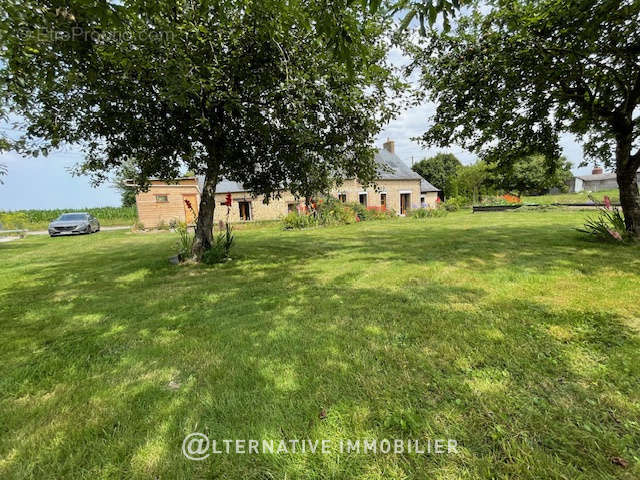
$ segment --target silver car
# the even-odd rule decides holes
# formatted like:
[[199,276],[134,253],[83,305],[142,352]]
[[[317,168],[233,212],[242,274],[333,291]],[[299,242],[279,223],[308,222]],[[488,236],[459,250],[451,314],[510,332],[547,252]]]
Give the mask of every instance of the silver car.
[[49,235],[52,237],[60,235],[86,234],[100,231],[100,225],[97,219],[88,213],[81,212],[83,213],[65,213],[61,215],[55,220],[50,223],[48,229]]

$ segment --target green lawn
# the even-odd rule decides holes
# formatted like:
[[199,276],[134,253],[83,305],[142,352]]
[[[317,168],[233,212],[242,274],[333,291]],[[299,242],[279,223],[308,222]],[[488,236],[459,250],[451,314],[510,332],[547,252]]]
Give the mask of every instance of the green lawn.
[[590,192],[586,191],[575,193],[569,193],[548,195],[536,196],[526,196],[522,197],[522,202],[527,203],[549,204],[558,203],[585,203],[590,201],[589,194],[591,193],[592,197],[601,202],[602,202],[605,196],[609,196],[612,202],[617,203],[619,202],[619,192],[617,188],[612,190],[605,190],[598,192]]
[[[298,479],[640,479],[640,248],[590,243],[573,230],[590,213],[552,211],[484,214],[459,213],[429,220],[402,219],[303,231],[281,231],[275,226],[238,232],[234,261],[217,267],[169,265],[177,237],[169,233],[102,232],[96,235],[68,238],[33,237],[0,245],[0,478]],[[201,462],[187,460],[181,453],[182,439],[191,432],[203,432],[213,439],[331,439],[331,454],[216,454]],[[339,439],[419,439],[452,438],[459,442],[459,454],[339,454]],[[629,463],[626,469],[610,460],[616,456]]]

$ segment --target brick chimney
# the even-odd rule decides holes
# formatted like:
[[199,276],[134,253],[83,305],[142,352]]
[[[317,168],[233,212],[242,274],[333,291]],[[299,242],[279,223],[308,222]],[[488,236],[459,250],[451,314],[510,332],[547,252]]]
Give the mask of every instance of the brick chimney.
[[592,171],[592,175],[598,175],[603,174],[603,168],[597,166],[595,167],[594,167]]
[[387,138],[387,142],[384,143],[383,146],[384,149],[393,154],[394,152],[395,154],[395,143],[393,140],[389,140],[389,138]]

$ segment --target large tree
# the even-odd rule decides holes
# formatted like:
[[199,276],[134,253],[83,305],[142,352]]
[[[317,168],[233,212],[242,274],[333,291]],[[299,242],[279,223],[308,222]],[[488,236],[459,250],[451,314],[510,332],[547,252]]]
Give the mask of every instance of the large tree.
[[432,124],[421,139],[427,144],[444,146],[453,142],[473,150],[489,161],[506,166],[525,155],[542,154],[551,159],[560,157],[559,136],[560,132],[570,132],[583,139],[587,156],[615,168],[626,225],[629,231],[640,237],[640,198],[636,181],[636,172],[640,166],[639,136],[640,130],[640,3],[636,0],[496,0],[483,3],[482,9],[461,18],[453,32],[430,35],[424,44],[413,50],[415,65],[421,67],[421,86],[438,105]]
[[[78,0],[59,5],[57,1],[5,0],[6,10],[0,16],[0,106],[23,116],[27,135],[12,147],[24,153],[45,152],[64,143],[82,144],[87,156],[80,169],[100,181],[128,161],[135,161],[138,185],[145,186],[152,175],[171,180],[186,168],[205,177],[193,254],[200,255],[211,245],[216,184],[223,177],[244,183],[252,192],[272,198],[285,188],[304,195],[310,184],[320,190],[337,177],[357,177],[366,182],[376,174],[372,147],[375,134],[393,111],[386,100],[389,88],[398,87],[386,64],[385,24],[379,15],[364,13],[349,1],[327,3],[314,0],[212,0],[208,1],[138,0],[111,3],[98,0]],[[329,32],[338,30],[349,39],[348,62],[337,61]],[[309,165],[313,165],[313,178],[309,178]]]
[[458,168],[461,164],[455,155],[448,153],[439,153],[431,157],[423,159],[412,166],[413,170],[439,189],[446,195],[451,194],[448,190],[451,180],[456,174]]

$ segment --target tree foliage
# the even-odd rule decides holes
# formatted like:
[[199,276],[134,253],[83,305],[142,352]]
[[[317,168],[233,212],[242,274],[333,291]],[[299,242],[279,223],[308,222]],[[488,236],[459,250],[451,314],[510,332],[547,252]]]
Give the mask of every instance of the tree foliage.
[[489,169],[486,163],[482,161],[479,161],[471,165],[459,165],[456,171],[455,177],[451,180],[452,188],[455,192],[455,196],[461,196],[469,199],[477,203],[479,193],[485,193],[488,187],[492,184]]
[[131,207],[136,205],[136,195],[137,191],[136,187],[132,185],[132,179],[139,177],[139,173],[136,167],[135,161],[130,160],[123,163],[117,170],[113,184],[114,188],[118,190],[121,196],[121,205],[124,207]]
[[[137,182],[144,187],[151,176],[172,179],[185,169],[206,177],[201,201],[194,249],[198,255],[211,246],[216,183],[223,177],[244,183],[252,192],[274,198],[285,188],[303,196],[310,189],[322,191],[337,177],[357,177],[366,182],[375,176],[372,144],[377,132],[394,110],[387,100],[388,90],[400,87],[387,67],[385,57],[388,44],[383,37],[387,25],[380,15],[363,14],[349,2],[335,2],[329,15],[326,3],[314,0],[291,2],[280,0],[131,1],[112,3],[90,0],[74,0],[59,8],[55,2],[8,0],[0,24],[2,36],[0,72],[0,97],[2,107],[23,115],[27,135],[12,146],[23,153],[43,152],[69,142],[83,145],[87,157],[79,170],[100,181],[128,161],[136,162]],[[335,61],[327,31],[346,28],[349,33],[349,63]]]
[[555,159],[551,162],[541,155],[533,155],[515,160],[508,168],[497,168],[492,173],[494,185],[499,189],[526,195],[538,195],[543,194],[554,188],[562,189],[567,187],[567,183],[572,177],[571,169],[572,165],[563,157]]
[[455,155],[448,153],[439,153],[432,157],[423,159],[412,166],[413,170],[424,178],[437,188],[443,191],[446,196],[451,192],[448,192],[451,179],[456,175],[457,169],[461,164]]
[[551,160],[560,156],[559,132],[571,132],[583,140],[588,157],[616,168],[622,204],[628,229],[640,236],[640,200],[634,174],[640,166],[638,103],[640,99],[640,2],[632,0],[541,0],[532,2],[521,0],[494,0],[483,5],[482,14],[478,9],[460,19],[455,32],[433,33],[418,47],[411,50],[415,59],[414,66],[421,68],[421,86],[438,105],[432,124],[421,138],[428,145],[446,146],[454,142],[475,152],[488,161],[506,167],[523,157],[540,154]]
[[8,173],[8,169],[7,168],[4,164],[0,164],[0,184],[3,184],[3,177]]

